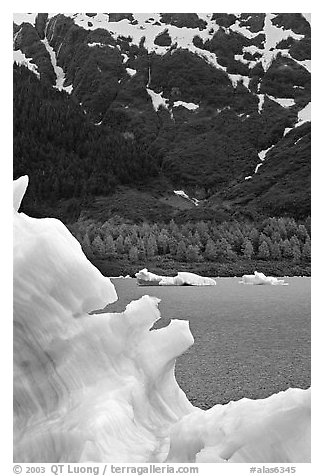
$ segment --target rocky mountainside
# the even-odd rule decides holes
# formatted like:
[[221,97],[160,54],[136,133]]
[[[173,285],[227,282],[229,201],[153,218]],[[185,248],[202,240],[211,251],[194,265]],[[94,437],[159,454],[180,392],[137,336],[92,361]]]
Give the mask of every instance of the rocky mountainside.
[[139,209],[144,218],[155,220],[179,216],[193,219],[223,213],[227,216],[238,213],[304,217],[310,213],[310,107],[311,91],[310,68],[311,34],[309,15],[297,13],[262,13],[220,14],[172,13],[146,14],[119,13],[49,14],[14,14],[14,174],[28,173],[33,179],[26,203],[73,201],[73,207],[122,214],[131,203],[135,210],[139,202],[149,204],[149,210]]

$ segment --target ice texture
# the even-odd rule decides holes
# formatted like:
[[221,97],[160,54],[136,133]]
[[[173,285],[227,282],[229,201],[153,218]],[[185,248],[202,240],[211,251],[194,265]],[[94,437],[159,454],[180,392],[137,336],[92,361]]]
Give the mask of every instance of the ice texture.
[[14,226],[14,461],[19,462],[116,462],[120,463],[163,462],[308,462],[310,458],[310,390],[290,389],[262,400],[244,399],[224,405],[217,405],[206,411],[194,407],[177,384],[174,373],[175,358],[194,343],[187,321],[172,319],[168,327],[152,330],[153,323],[161,317],[158,308],[159,298],[146,296],[130,303],[122,313],[88,314],[116,300],[117,294],[111,281],[102,275],[85,257],[78,242],[61,222],[55,219],[35,219],[18,212],[29,178],[24,176],[14,182],[13,218]]
[[155,285],[166,286],[170,285],[175,286],[181,286],[185,285],[196,286],[205,286],[216,285],[216,281],[214,279],[207,277],[203,277],[193,273],[187,272],[179,272],[176,276],[172,277],[164,276],[157,275],[148,271],[146,267],[135,274],[138,284],[145,285]]
[[281,280],[275,277],[267,277],[262,273],[255,271],[253,275],[244,275],[243,274],[241,283],[245,284],[264,285],[289,285],[283,280]]

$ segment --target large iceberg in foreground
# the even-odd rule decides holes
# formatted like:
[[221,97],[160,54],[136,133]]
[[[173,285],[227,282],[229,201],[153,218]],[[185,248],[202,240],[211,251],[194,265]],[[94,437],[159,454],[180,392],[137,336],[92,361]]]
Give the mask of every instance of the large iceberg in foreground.
[[283,280],[281,280],[275,277],[267,277],[262,273],[256,271],[255,270],[254,275],[244,275],[243,274],[241,283],[245,284],[266,285],[289,285]]
[[203,277],[193,273],[187,272],[180,272],[174,277],[163,276],[157,275],[148,271],[147,268],[144,268],[134,275],[137,279],[137,283],[140,285],[154,286],[158,285],[163,286],[181,286],[185,285],[192,286],[205,286],[216,285],[216,281],[214,279],[207,277]]
[[194,342],[186,321],[172,320],[167,327],[156,330],[151,329],[154,322],[160,318],[157,298],[146,296],[129,304],[122,314],[87,314],[117,299],[115,288],[85,257],[79,244],[62,223],[54,219],[33,219],[17,211],[28,182],[27,176],[14,182],[14,461],[22,462],[225,462],[308,462],[310,458],[310,390],[290,389],[262,400],[242,400],[224,405],[216,405],[207,412],[193,406],[179,387],[174,376],[175,358]]

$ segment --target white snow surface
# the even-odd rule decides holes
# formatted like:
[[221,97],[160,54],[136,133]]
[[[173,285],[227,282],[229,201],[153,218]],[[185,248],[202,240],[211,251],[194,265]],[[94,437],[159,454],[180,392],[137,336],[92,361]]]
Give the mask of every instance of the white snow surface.
[[182,101],[179,100],[179,101],[174,102],[173,107],[177,107],[182,106],[190,110],[195,110],[199,108],[199,105],[192,103],[190,103]]
[[266,40],[264,46],[263,54],[261,60],[263,67],[265,71],[269,68],[273,60],[281,50],[275,48],[280,41],[289,37],[299,40],[305,36],[297,34],[291,30],[285,29],[278,27],[272,23],[272,19],[277,15],[271,13],[267,13],[265,19],[264,34],[265,32]]
[[[161,20],[159,13],[134,13],[133,17],[138,23],[133,25],[127,18],[117,22],[109,21],[109,14],[99,13],[90,18],[84,13],[64,13],[64,15],[72,18],[75,24],[87,30],[94,30],[98,28],[106,29],[118,43],[120,35],[131,38],[130,44],[137,45],[144,39],[144,46],[150,54],[154,52],[159,55],[163,55],[171,50],[171,55],[174,51],[174,47],[185,49],[201,57],[214,67],[227,73],[227,68],[219,64],[215,53],[196,47],[193,43],[194,36],[198,36],[204,41],[211,38],[211,29],[214,33],[220,28],[216,23],[211,21],[212,13],[198,14],[198,16],[207,22],[206,27],[202,30],[195,28],[178,27],[173,25],[161,23],[160,25],[153,23]],[[265,71],[269,67],[272,61],[279,53],[292,59],[305,68],[310,72],[310,60],[297,61],[292,58],[288,51],[279,50],[275,48],[278,42],[290,36],[295,39],[301,39],[304,35],[298,35],[291,30],[276,27],[271,21],[276,15],[268,12],[266,15],[264,32],[266,37],[263,50],[253,45],[244,47],[242,52],[247,51],[252,53],[260,52],[262,56],[261,60]],[[235,31],[250,39],[256,37],[260,32],[253,33],[247,28],[240,25],[240,14],[236,13],[237,18],[236,23],[225,29],[225,32]],[[171,45],[167,47],[154,44],[155,37],[167,30],[171,38]],[[240,80],[248,88],[250,77],[234,74],[228,74],[234,88]],[[21,24],[22,20],[34,24],[36,14],[18,14],[16,23]],[[253,60],[245,60],[242,55],[236,55],[236,59],[246,64],[251,68],[257,63]],[[124,62],[128,61],[124,52]],[[311,15],[303,14],[308,19]],[[50,17],[56,15],[52,13]],[[151,17],[155,21],[149,20]],[[96,44],[88,44],[91,46]]]
[[275,145],[273,145],[268,148],[259,152],[258,155],[261,161],[263,161],[264,160],[266,155],[274,146]]
[[295,100],[292,98],[277,98],[269,95],[268,97],[272,100],[276,102],[281,105],[281,106],[286,108],[289,107],[293,106],[295,104]]
[[262,273],[256,271],[255,270],[254,275],[244,275],[243,274],[241,283],[245,284],[264,285],[289,285],[283,280],[281,280],[275,277],[267,277]]
[[310,390],[289,389],[262,400],[243,399],[224,405],[217,405],[206,411],[193,406],[176,382],[174,372],[175,358],[194,344],[187,321],[173,319],[167,327],[151,330],[153,323],[161,317],[158,308],[159,299],[147,296],[128,304],[124,312],[118,313],[88,314],[115,301],[117,297],[114,285],[87,260],[78,242],[60,221],[52,218],[36,219],[19,212],[19,207],[28,184],[28,177],[24,176],[14,182],[13,210],[14,244],[14,461],[28,463],[40,462],[63,463],[93,462],[118,463],[173,462],[231,462],[294,463],[310,461]]
[[301,125],[303,123],[312,121],[311,120],[311,102],[309,102],[303,109],[298,112],[298,121],[297,125]]
[[194,198],[190,198],[183,190],[177,190],[173,192],[175,193],[175,194],[184,198],[192,202],[196,206],[200,205],[199,204],[199,200],[193,197]]
[[126,71],[128,75],[132,77],[133,76],[138,72],[134,69],[130,68],[126,68]]
[[167,285],[178,286],[188,285],[195,286],[205,286],[216,285],[216,281],[214,279],[206,277],[202,277],[196,274],[188,272],[180,272],[174,277],[163,276],[157,275],[148,271],[146,267],[135,274],[139,284],[150,283],[155,283],[161,286],[169,286]]
[[167,106],[168,99],[163,97],[162,92],[160,93],[155,93],[152,89],[148,88],[146,88],[149,95],[150,95],[152,102],[154,110],[157,112],[160,107],[164,107],[164,108],[168,109],[168,104]]
[[65,78],[65,74],[63,70],[59,65],[58,67],[57,61],[56,54],[53,48],[51,47],[47,38],[45,38],[42,42],[45,46],[49,54],[54,71],[56,75],[56,83],[54,87],[61,91],[63,90],[67,92],[69,94],[71,94],[73,87],[72,85],[66,87],[64,86]]
[[13,62],[17,63],[17,64],[26,66],[26,67],[34,73],[35,73],[38,78],[40,78],[40,73],[38,72],[38,68],[36,64],[32,63],[32,58],[27,58],[24,53],[20,50],[15,50],[17,51],[13,51]]
[[20,25],[25,22],[25,23],[29,23],[33,25],[34,26],[35,25],[35,21],[37,14],[38,13],[13,13],[13,20],[15,24]]

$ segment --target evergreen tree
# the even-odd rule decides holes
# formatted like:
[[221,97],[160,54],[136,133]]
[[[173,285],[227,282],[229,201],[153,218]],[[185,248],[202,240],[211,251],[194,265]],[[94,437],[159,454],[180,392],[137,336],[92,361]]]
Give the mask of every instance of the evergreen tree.
[[115,257],[116,255],[116,248],[115,243],[111,234],[107,234],[103,240],[105,248],[105,253],[107,257]]
[[86,233],[83,238],[81,242],[81,244],[83,251],[88,258],[92,258],[93,257],[93,253],[91,244],[90,239],[88,233]]
[[115,243],[116,249],[117,254],[120,255],[124,253],[124,240],[122,235],[119,235]]
[[235,254],[231,248],[231,246],[230,245],[224,237],[216,242],[216,246],[218,257],[218,258],[228,260],[234,259],[236,255]]
[[157,253],[157,245],[155,237],[151,234],[148,238],[146,245],[146,252],[148,259],[150,259],[154,257]]
[[264,241],[260,244],[258,252],[258,258],[266,260],[270,257],[270,253],[268,245],[266,241]]
[[286,239],[282,242],[281,246],[281,250],[283,258],[289,259],[293,258],[293,253],[291,245],[289,240],[287,239]]
[[298,230],[297,235],[298,239],[304,243],[309,236],[305,225],[301,224],[298,226]]
[[103,241],[98,234],[94,239],[92,243],[92,249],[95,255],[97,255],[101,256],[105,255],[105,245]]
[[251,259],[254,252],[253,246],[250,240],[248,239],[247,238],[243,244],[242,249],[243,254],[246,259]]
[[181,240],[178,244],[177,248],[176,257],[177,261],[185,261],[186,259],[186,246],[183,240]]
[[250,232],[248,236],[253,246],[254,250],[256,250],[258,249],[259,239],[259,231],[254,227],[253,227]]
[[131,246],[130,250],[129,251],[129,259],[132,263],[136,263],[138,260],[138,250],[136,246]]
[[163,255],[167,254],[168,250],[168,246],[169,238],[165,229],[164,229],[158,234],[157,239],[158,253],[161,255]]
[[307,239],[306,239],[305,243],[303,246],[302,254],[302,258],[307,261],[310,261],[311,259],[311,242],[309,238]]
[[172,257],[176,257],[177,256],[178,244],[177,240],[173,237],[172,236],[169,240],[169,247],[170,253]]
[[189,262],[198,262],[200,257],[199,253],[199,249],[198,246],[190,245],[189,245],[186,251],[186,261]]
[[299,262],[301,258],[301,253],[300,246],[294,245],[292,247],[292,253],[293,261],[295,262]]
[[212,261],[217,261],[217,257],[218,255],[216,246],[214,241],[210,238],[207,243],[206,246],[204,254],[207,260]]
[[274,241],[276,242],[273,242],[270,248],[270,250],[271,258],[275,260],[280,260],[281,258],[281,253],[280,242]]
[[127,235],[124,240],[124,247],[125,253],[129,253],[130,250],[132,246],[132,242],[130,237],[131,236]]
[[146,259],[146,253],[145,244],[143,239],[139,239],[138,242],[137,246],[138,250],[138,260],[143,261],[147,260]]

